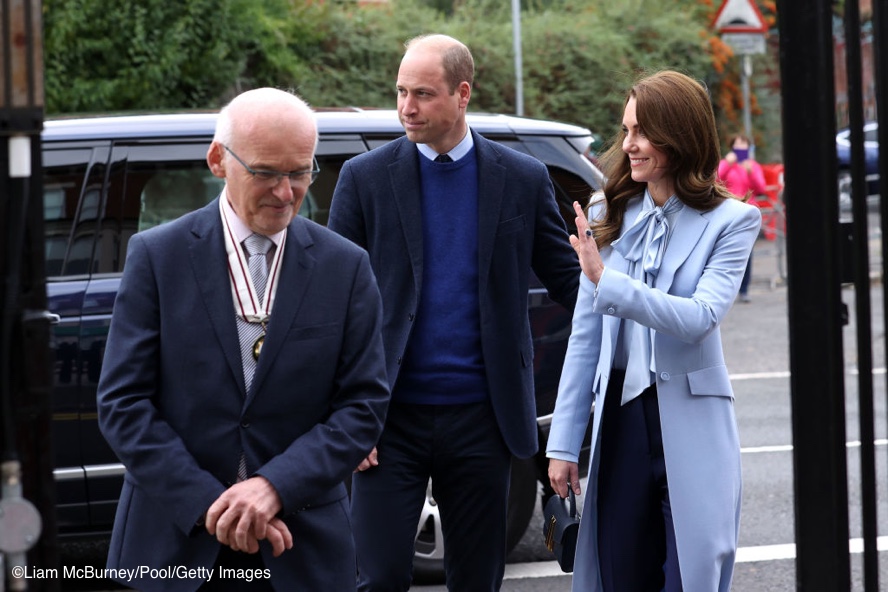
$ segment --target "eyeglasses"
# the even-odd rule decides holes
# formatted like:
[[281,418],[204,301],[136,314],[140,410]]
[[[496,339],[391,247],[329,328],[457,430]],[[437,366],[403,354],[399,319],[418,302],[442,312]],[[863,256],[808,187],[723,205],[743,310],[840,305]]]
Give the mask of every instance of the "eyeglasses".
[[227,146],[222,146],[252,175],[254,179],[271,187],[277,186],[280,182],[282,178],[286,177],[291,187],[306,187],[310,185],[315,181],[320,170],[317,160],[313,157],[312,169],[299,171],[283,172],[264,170],[257,170],[250,167]]

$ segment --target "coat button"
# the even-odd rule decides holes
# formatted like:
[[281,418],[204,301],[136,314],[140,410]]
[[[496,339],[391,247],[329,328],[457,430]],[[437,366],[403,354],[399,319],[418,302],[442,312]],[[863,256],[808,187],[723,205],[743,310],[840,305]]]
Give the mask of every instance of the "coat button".
[[607,308],[607,314],[612,315],[614,315],[616,312],[616,308],[612,306]]
[[666,381],[670,380],[670,378],[671,378],[669,373],[664,371],[665,372],[661,372],[660,375],[661,380]]
[[249,428],[250,427],[250,423],[248,420],[244,419],[241,423],[240,426],[245,429]]

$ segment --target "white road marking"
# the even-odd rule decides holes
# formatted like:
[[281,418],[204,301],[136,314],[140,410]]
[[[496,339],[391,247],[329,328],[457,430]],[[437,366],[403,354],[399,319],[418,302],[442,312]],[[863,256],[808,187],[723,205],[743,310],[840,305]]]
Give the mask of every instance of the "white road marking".
[[792,374],[788,371],[774,371],[772,372],[766,372],[744,373],[730,374],[729,377],[731,381],[751,380],[785,378],[789,378]]
[[[738,548],[736,563],[742,563],[796,559],[796,545],[791,543]],[[507,564],[505,570],[505,579],[520,579],[567,576],[560,568],[557,562],[553,561]],[[849,551],[853,554],[863,553],[863,540],[859,538],[849,539]],[[888,551],[888,536],[879,536],[877,540],[877,550],[881,552]]]
[[[747,454],[781,452],[790,452],[794,449],[792,445],[772,445],[770,446],[765,446],[741,448],[741,453]],[[849,448],[858,448],[862,445],[860,441],[850,441],[845,444]],[[888,443],[888,439],[877,439],[873,442],[875,446],[884,446]]]
[[[791,372],[787,370],[785,371],[757,372],[751,373],[742,373],[730,374],[730,380],[734,381],[751,380],[760,380],[769,379],[788,378],[791,376]],[[874,368],[871,372],[875,375],[881,375],[886,374],[886,368]],[[847,368],[845,373],[852,375],[858,375],[860,371],[856,368]]]

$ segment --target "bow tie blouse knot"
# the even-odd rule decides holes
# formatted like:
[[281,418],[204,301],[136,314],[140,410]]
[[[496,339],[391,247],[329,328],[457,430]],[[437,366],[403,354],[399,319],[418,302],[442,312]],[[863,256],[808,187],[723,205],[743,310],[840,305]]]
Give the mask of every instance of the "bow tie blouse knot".
[[[652,286],[663,260],[670,229],[670,218],[674,218],[674,214],[683,207],[683,203],[673,195],[663,206],[656,206],[649,193],[645,192],[643,199],[643,210],[633,225],[618,239],[612,243],[613,249],[619,253],[630,263],[627,272],[632,278]],[[636,397],[653,383],[655,368],[651,332],[649,328],[629,319],[622,319],[621,338],[626,350],[626,371],[623,387],[621,403],[625,404]]]
[[[669,217],[683,206],[682,202],[675,197],[671,197],[663,206],[656,206],[645,209],[633,225],[618,239],[612,243],[613,248],[629,261],[636,263],[641,262],[643,271],[652,276],[656,276],[662,263],[669,231]],[[651,206],[654,202],[645,194],[645,206]]]

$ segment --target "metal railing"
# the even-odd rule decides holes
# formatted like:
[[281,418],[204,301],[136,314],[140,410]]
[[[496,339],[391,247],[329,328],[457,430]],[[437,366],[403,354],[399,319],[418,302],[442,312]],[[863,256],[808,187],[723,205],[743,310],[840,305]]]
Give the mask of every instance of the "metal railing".
[[[851,146],[852,225],[839,225],[838,202],[833,37],[834,3],[826,0],[778,1],[786,190],[783,196],[792,215],[786,216],[788,309],[789,313],[796,540],[796,574],[797,590],[850,591],[848,457],[846,450],[845,381],[842,329],[847,312],[841,298],[842,282],[852,282],[856,331],[860,490],[863,555],[862,579],[866,592],[878,591],[877,504],[878,483],[876,479],[871,290],[865,175],[863,164],[863,109],[859,3],[855,0],[844,1],[843,14]],[[872,2],[877,112],[888,113],[884,84],[888,77],[888,63],[881,47],[888,33],[885,1]],[[880,201],[882,235],[888,219],[888,201]],[[878,165],[883,179],[888,161],[882,151]],[[880,126],[879,141],[886,144],[885,126]],[[888,289],[883,281],[883,307],[888,301]],[[886,245],[882,242],[884,263]]]

